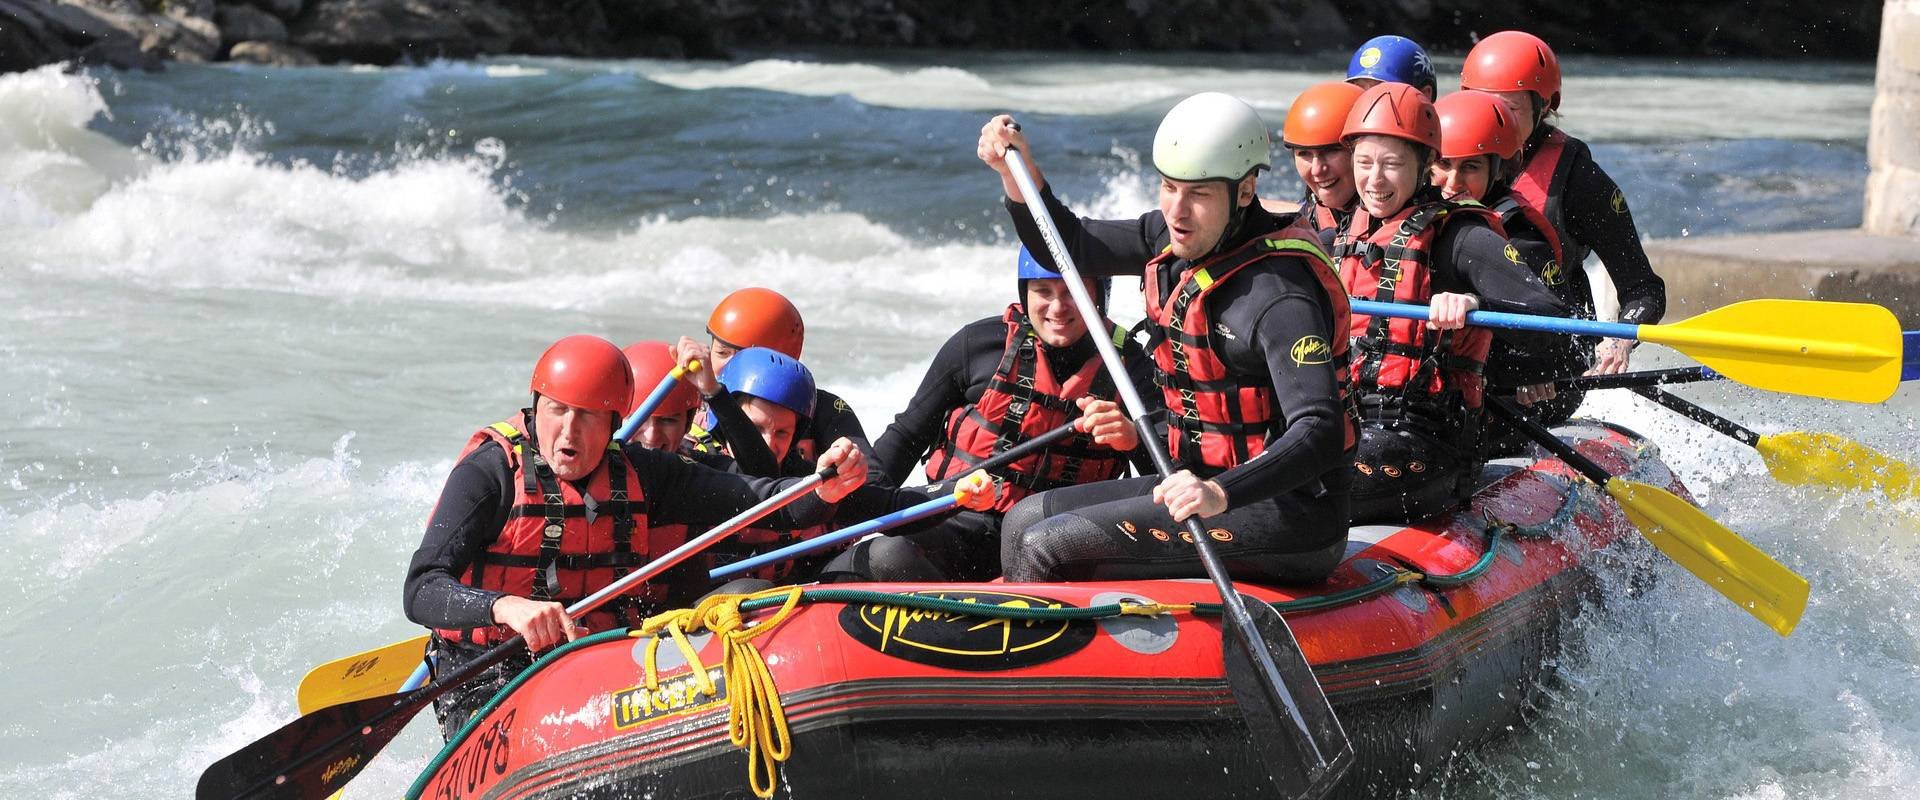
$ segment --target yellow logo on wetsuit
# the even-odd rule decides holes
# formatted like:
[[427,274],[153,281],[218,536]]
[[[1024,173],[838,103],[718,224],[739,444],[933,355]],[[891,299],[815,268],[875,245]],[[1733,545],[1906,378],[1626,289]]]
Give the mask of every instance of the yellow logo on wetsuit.
[[1549,286],[1558,286],[1565,282],[1565,276],[1559,261],[1549,261],[1542,270],[1541,275],[1543,282]]
[[1290,355],[1297,366],[1302,366],[1328,363],[1332,357],[1330,348],[1325,339],[1316,335],[1309,335],[1301,338],[1292,345]]
[[1513,244],[1509,243],[1504,246],[1504,256],[1511,262],[1516,264],[1520,264],[1520,255],[1517,249]]
[[1627,212],[1627,205],[1622,191],[1616,188],[1610,200],[1610,204],[1613,212],[1617,214],[1621,214]]
[[1382,57],[1382,53],[1378,47],[1368,47],[1361,55],[1359,59],[1360,65],[1365,68],[1372,68],[1378,64]]

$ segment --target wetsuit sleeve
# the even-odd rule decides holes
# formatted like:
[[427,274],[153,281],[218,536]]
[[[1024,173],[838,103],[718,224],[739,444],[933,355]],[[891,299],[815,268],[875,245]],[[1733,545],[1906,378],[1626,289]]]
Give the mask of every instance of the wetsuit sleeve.
[[496,541],[508,518],[512,475],[503,452],[497,446],[483,446],[476,449],[454,467],[431,514],[422,542],[410,561],[404,589],[403,606],[408,619],[431,628],[458,629],[483,627],[494,624],[491,607],[502,593],[467,586],[458,579],[475,559]]
[[1599,256],[1615,287],[1619,301],[1621,321],[1636,324],[1658,323],[1663,316],[1666,305],[1665,283],[1653,270],[1645,252],[1624,195],[1611,178],[1591,157],[1591,153],[1583,148],[1569,175],[1564,197],[1566,222],[1572,235]]
[[1312,336],[1328,342],[1331,316],[1324,297],[1293,290],[1274,299],[1251,325],[1258,351],[1271,378],[1275,402],[1284,417],[1284,426],[1268,437],[1263,453],[1215,477],[1234,508],[1301,488],[1325,473],[1346,466],[1344,430],[1335,366],[1330,359],[1302,363],[1294,361],[1295,343]]
[[[925,502],[936,496],[929,493],[925,487],[908,487],[898,488],[870,483],[851,493],[840,502],[831,527],[842,528]],[[895,528],[894,533],[902,532]]]
[[[803,478],[759,478],[719,471],[674,453],[635,447],[624,448],[645,489],[650,511],[650,523],[656,525],[683,523],[699,532],[725,521],[796,483]],[[757,526],[783,530],[802,528],[825,522],[832,514],[835,507],[822,501],[814,492],[809,492],[784,508],[770,513]]]
[[[1506,258],[1507,240],[1480,219],[1468,217],[1449,223],[1436,242],[1436,251],[1445,256],[1435,267],[1435,292],[1470,292],[1480,297],[1480,307],[1485,310],[1544,316],[1567,317],[1570,311],[1562,300],[1526,265]],[[1565,341],[1565,334],[1524,331],[1503,331],[1502,335],[1519,348],[1546,348]]]
[[907,407],[898,414],[877,442],[874,449],[876,461],[873,467],[887,486],[898,486],[903,483],[914,465],[936,445],[942,435],[946,416],[953,409],[966,405],[967,357],[969,334],[974,326],[970,325],[959,330],[945,342],[934,357]]
[[[1160,252],[1169,241],[1165,219],[1157,209],[1134,219],[1100,220],[1078,217],[1059,200],[1049,187],[1041,187],[1043,201],[1074,263],[1083,276],[1139,276],[1145,263]],[[1043,236],[1025,205],[1008,199],[1004,201],[1013,220],[1017,236],[1041,265],[1057,270]]]
[[730,392],[723,391],[704,399],[715,420],[715,429],[709,432],[725,443],[728,451],[742,474],[760,476],[773,476],[781,474],[781,469],[765,442]]
[[809,425],[810,435],[817,444],[820,452],[824,452],[834,442],[843,437],[848,439],[871,460],[875,458],[875,452],[856,413],[844,399],[824,390],[816,392],[816,408],[814,418]]

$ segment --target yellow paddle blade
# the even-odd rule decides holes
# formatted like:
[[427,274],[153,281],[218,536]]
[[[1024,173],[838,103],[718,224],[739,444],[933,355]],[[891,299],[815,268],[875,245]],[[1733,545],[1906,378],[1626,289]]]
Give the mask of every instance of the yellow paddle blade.
[[325,663],[311,670],[302,680],[298,689],[298,703],[301,714],[306,714],[326,707],[397,692],[424,658],[429,637],[424,635]]
[[1755,446],[1773,476],[1783,483],[1829,487],[1845,491],[1877,491],[1896,501],[1920,497],[1920,469],[1859,443],[1831,433],[1813,432],[1788,432],[1762,436]]
[[1613,477],[1605,485],[1606,491],[1619,502],[1642,534],[1666,555],[1784,637],[1790,634],[1803,614],[1809,595],[1808,582],[1685,500],[1658,487]]
[[1696,359],[1733,380],[1765,390],[1865,403],[1879,403],[1889,398],[1899,386],[1904,355],[1900,324],[1891,312],[1880,305],[1803,300],[1765,299],[1739,302],[1673,324],[1641,325],[1639,340],[1668,345]]

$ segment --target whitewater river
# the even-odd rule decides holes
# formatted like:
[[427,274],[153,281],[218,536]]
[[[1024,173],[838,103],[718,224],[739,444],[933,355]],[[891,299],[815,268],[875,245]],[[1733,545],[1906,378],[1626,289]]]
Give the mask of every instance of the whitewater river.
[[[418,68],[285,70],[178,66],[159,74],[37,72],[0,76],[0,398],[17,413],[0,455],[0,798],[183,797],[205,765],[294,717],[294,686],[311,665],[416,633],[400,616],[400,579],[441,481],[468,434],[521,404],[532,359],[558,336],[589,331],[623,342],[698,333],[711,305],[731,288],[760,283],[789,294],[808,317],[807,359],[828,387],[850,398],[874,436],[904,403],[936,346],[962,323],[998,312],[1013,295],[1011,238],[994,179],[972,154],[977,128],[995,111],[1019,113],[1051,180],[1083,211],[1129,216],[1150,207],[1148,151],[1156,118],[1186,93],[1219,88],[1249,99],[1277,126],[1292,95],[1345,60],[975,56],[965,69],[922,55],[838,59],[700,63],[509,60]],[[1535,727],[1461,759],[1426,792],[1445,797],[1849,798],[1906,796],[1920,779],[1919,533],[1911,510],[1775,485],[1751,453],[1638,401],[1600,395],[1587,408],[1652,435],[1713,513],[1813,581],[1813,602],[1795,636],[1784,641],[1669,564],[1657,589],[1585,624],[1590,652],[1563,665],[1564,684]],[[1869,66],[1571,59],[1564,121],[1623,185],[1645,232],[1655,238],[1857,225],[1872,75]],[[1761,430],[1832,430],[1913,460],[1920,394],[1908,389],[1883,407],[1854,406],[1717,386],[1681,390]],[[438,743],[432,724],[418,721],[357,782],[349,797],[397,796]],[[1288,172],[1263,182],[1267,194],[1293,198],[1300,187]],[[1641,364],[1678,361],[1646,348]]]

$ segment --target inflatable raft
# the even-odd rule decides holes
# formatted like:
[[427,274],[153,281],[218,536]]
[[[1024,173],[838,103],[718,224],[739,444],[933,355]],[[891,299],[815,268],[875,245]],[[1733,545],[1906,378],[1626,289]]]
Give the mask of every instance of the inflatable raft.
[[[797,798],[1272,797],[1223,675],[1218,597],[1203,579],[1061,584],[877,584],[798,587],[743,602],[736,598],[648,621],[647,629],[599,633],[551,653],[502,691],[434,761],[409,791],[409,798],[751,798],[757,794]],[[1538,456],[1494,462],[1470,503],[1453,514],[1410,527],[1355,527],[1344,563],[1323,586],[1289,589],[1239,584],[1241,593],[1282,610],[1356,747],[1357,760],[1337,793],[1356,796],[1398,792],[1441,770],[1452,754],[1518,726],[1558,654],[1563,624],[1595,595],[1595,553],[1641,545],[1634,528],[1614,503],[1558,461]],[[1686,495],[1647,441],[1617,426],[1580,422],[1555,431],[1607,470]]]

